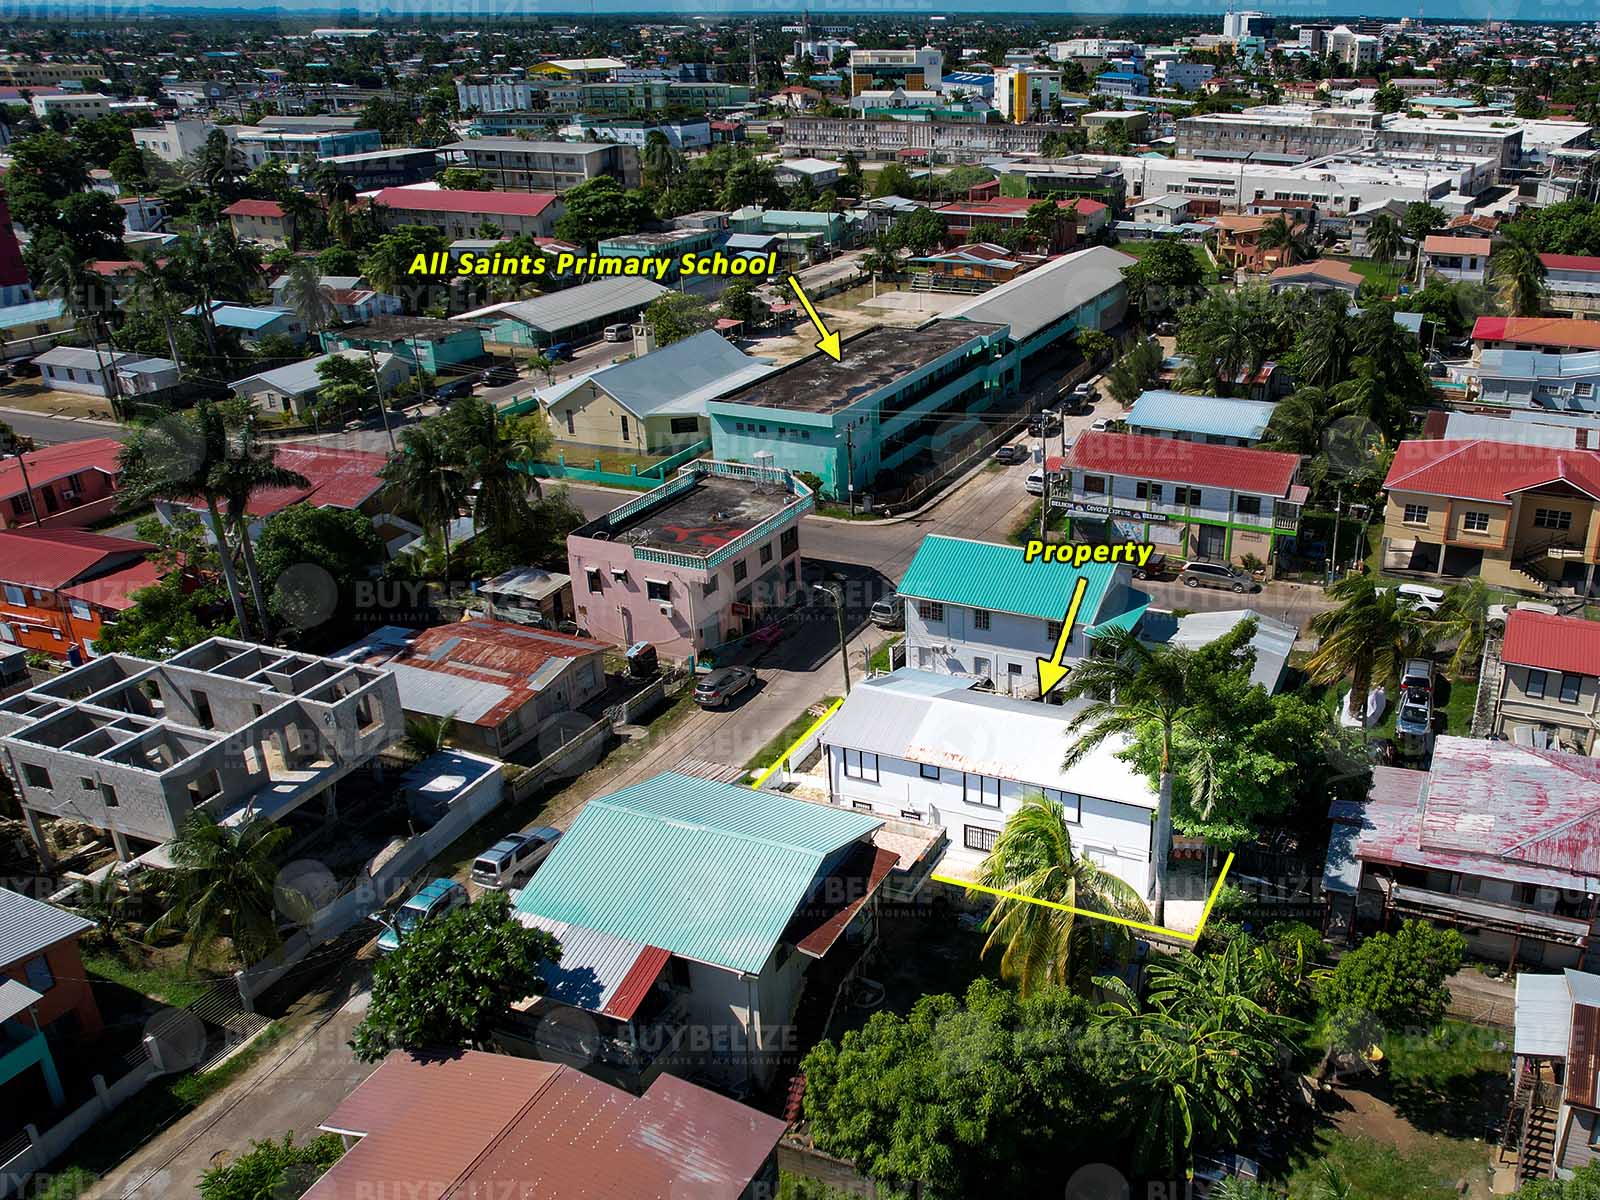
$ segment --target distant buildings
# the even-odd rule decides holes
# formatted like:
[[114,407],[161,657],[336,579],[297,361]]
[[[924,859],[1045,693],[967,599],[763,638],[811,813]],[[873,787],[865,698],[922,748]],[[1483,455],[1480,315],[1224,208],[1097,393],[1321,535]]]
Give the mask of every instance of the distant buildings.
[[386,187],[373,198],[383,221],[391,228],[401,225],[431,225],[453,239],[476,236],[486,224],[497,228],[502,236],[550,237],[564,206],[553,191],[443,189],[429,186]]
[[466,167],[487,172],[498,192],[561,192],[603,175],[615,179],[625,187],[637,187],[639,180],[638,152],[633,146],[605,143],[524,140],[513,137],[479,137],[446,145],[440,150],[464,156]]
[[863,91],[901,88],[912,91],[938,87],[942,79],[943,54],[930,45],[919,49],[852,49],[849,53],[849,68],[852,95]]
[[1547,309],[1559,315],[1586,318],[1600,309],[1600,256],[1543,254],[1539,257],[1546,270],[1544,284]]

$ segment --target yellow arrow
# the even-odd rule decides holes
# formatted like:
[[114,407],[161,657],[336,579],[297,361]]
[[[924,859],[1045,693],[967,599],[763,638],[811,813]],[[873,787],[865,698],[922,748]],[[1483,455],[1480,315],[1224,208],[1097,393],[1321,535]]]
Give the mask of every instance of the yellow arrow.
[[1069,673],[1069,668],[1061,665],[1061,661],[1074,627],[1080,605],[1087,586],[1087,578],[1080,577],[1063,621],[1061,631],[1056,641],[1052,657],[1048,659],[1041,657],[1036,658],[1040,699],[1048,695]]
[[836,331],[829,331],[820,315],[794,275],[790,275],[787,280],[809,318],[821,336],[821,340],[816,343],[816,348],[836,361],[841,361],[840,334]]

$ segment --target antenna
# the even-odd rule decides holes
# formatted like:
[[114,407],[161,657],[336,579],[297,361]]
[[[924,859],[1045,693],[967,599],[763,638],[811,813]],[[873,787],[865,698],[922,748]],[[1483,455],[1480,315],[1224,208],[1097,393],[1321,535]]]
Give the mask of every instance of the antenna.
[[758,75],[755,26],[753,18],[749,36],[749,86],[753,89],[758,88]]

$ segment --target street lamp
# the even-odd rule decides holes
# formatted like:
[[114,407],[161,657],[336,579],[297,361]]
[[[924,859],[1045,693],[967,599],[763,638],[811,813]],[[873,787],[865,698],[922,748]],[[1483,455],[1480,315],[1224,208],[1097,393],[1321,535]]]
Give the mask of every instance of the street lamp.
[[850,694],[851,682],[843,607],[843,598],[839,590],[829,585],[818,583],[812,585],[812,591],[826,595],[835,607],[842,667],[843,667],[845,692],[846,696]]

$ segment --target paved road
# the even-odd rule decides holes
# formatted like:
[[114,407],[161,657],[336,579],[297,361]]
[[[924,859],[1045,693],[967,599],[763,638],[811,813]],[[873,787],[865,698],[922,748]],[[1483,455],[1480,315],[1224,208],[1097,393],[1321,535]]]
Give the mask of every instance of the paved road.
[[53,417],[17,409],[7,409],[0,403],[0,418],[18,434],[32,438],[39,446],[108,437],[120,440],[127,434],[125,428],[110,422]]

